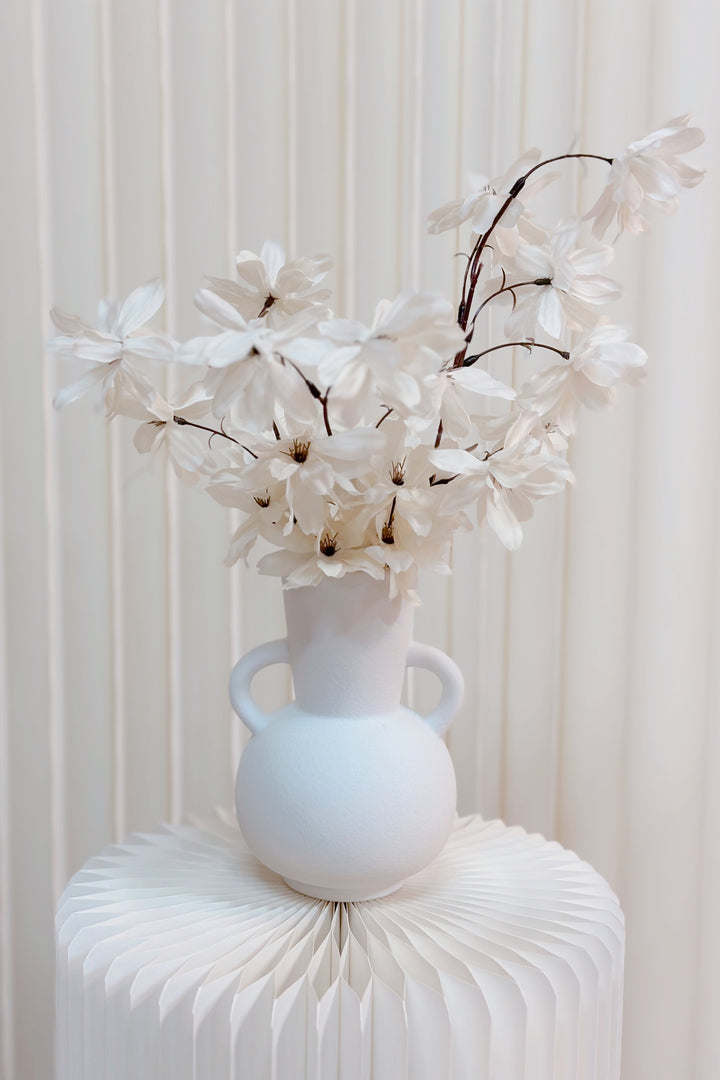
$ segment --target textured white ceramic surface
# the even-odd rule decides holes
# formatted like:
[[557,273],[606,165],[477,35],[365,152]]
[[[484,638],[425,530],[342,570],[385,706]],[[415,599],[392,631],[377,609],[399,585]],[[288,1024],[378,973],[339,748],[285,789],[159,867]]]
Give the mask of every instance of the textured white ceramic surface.
[[66,888],[57,915],[57,1080],[473,1080],[617,1080],[619,1076],[624,934],[621,908],[606,882],[587,864],[557,844],[476,816],[459,820],[440,857],[390,897],[361,904],[331,904],[297,895],[248,852],[229,813],[227,819],[136,835],[91,860]]
[[[359,900],[387,894],[437,856],[450,831],[456,810],[455,774],[447,748],[441,738],[461,701],[464,682],[457,666],[437,649],[411,642],[412,610],[402,598],[388,600],[387,585],[360,573],[285,592],[288,638],[262,645],[238,662],[231,677],[230,692],[234,708],[253,733],[240,762],[236,787],[237,818],[249,845],[261,861],[301,892],[326,899]],[[296,701],[272,714],[265,714],[253,703],[251,679],[263,666],[284,661],[291,663]],[[427,667],[440,677],[442,689],[439,705],[425,718],[399,705],[406,666]]]

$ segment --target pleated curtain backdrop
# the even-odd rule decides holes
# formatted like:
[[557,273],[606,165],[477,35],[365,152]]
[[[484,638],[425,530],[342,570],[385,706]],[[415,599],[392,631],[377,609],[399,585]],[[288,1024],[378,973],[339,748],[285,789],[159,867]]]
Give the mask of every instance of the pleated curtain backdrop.
[[[720,1074],[720,860],[720,366],[716,356],[720,204],[717,195],[720,8],[711,0],[573,0],[25,0],[0,5],[0,610],[0,1078],[45,1080],[52,1075],[53,909],[66,880],[92,853],[128,832],[232,803],[232,778],[245,735],[230,714],[226,688],[230,665],[244,650],[284,632],[279,584],[222,565],[233,522],[225,511],[134,452],[130,424],[107,427],[101,413],[84,403],[57,415],[50,402],[61,373],[43,354],[51,304],[91,317],[98,299],[160,275],[167,284],[166,328],[186,336],[201,326],[191,300],[204,274],[231,275],[235,251],[278,238],[293,254],[334,253],[335,310],[367,319],[377,299],[407,288],[457,289],[457,236],[427,237],[424,215],[462,190],[468,170],[496,173],[532,144],[552,154],[582,148],[609,154],[673,115],[689,110],[707,132],[705,184],[687,195],[677,218],[656,220],[650,236],[622,241],[617,274],[626,285],[618,316],[650,354],[649,378],[641,390],[624,392],[614,413],[585,414],[571,455],[578,486],[540,506],[520,552],[509,556],[490,535],[460,536],[451,579],[426,579],[414,636],[446,649],[466,671],[468,698],[449,738],[459,780],[461,809],[521,824],[571,846],[609,878],[624,904],[628,925],[624,1068],[626,1080],[716,1080]],[[569,162],[548,208],[575,213],[593,181]],[[280,704],[289,687],[265,677],[264,704]],[[420,707],[434,690],[418,676],[410,691]],[[509,376],[509,359],[492,369]]]

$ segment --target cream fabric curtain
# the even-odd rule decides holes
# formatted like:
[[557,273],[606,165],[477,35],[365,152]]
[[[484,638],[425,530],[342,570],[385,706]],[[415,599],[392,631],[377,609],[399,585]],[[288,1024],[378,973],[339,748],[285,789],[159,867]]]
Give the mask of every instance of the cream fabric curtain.
[[[283,632],[277,584],[223,568],[231,523],[222,511],[135,455],[128,428],[107,429],[102,416],[82,404],[58,416],[49,405],[59,374],[43,354],[51,303],[90,316],[98,298],[161,274],[168,287],[168,326],[181,336],[198,327],[191,300],[203,274],[229,275],[234,252],[276,237],[295,253],[333,252],[337,311],[368,317],[376,299],[406,286],[455,290],[455,236],[427,237],[424,214],[461,190],[467,170],[497,172],[530,144],[554,153],[581,147],[608,153],[684,110],[706,129],[708,180],[685,198],[678,217],[656,221],[652,235],[621,244],[618,273],[627,285],[619,313],[651,355],[644,388],[625,392],[615,412],[585,416],[572,456],[579,483],[568,496],[542,505],[520,552],[509,557],[490,536],[461,537],[452,580],[426,580],[415,636],[447,649],[466,671],[469,695],[450,737],[464,812],[479,810],[556,838],[595,864],[619,892],[628,920],[624,1069],[627,1080],[717,1080],[719,1064],[720,752],[720,369],[716,354],[720,205],[717,195],[720,8],[709,0],[572,0],[140,0],[29,0],[0,6],[0,560],[0,1079],[44,1080],[51,1075],[53,907],[68,876],[103,845],[131,831],[231,803],[232,772],[243,740],[225,699],[229,663],[250,647]],[[548,211],[576,210],[593,190],[593,174],[568,165]],[[421,706],[433,689],[418,677],[410,692]],[[288,687],[267,683],[266,704],[279,703]]]

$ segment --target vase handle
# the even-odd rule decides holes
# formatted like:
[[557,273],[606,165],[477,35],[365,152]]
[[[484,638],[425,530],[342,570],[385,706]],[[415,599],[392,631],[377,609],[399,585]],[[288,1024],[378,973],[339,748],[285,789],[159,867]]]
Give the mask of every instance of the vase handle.
[[229,691],[230,700],[234,710],[253,735],[260,733],[268,726],[271,717],[260,709],[254,700],[251,690],[252,679],[262,668],[279,663],[289,663],[289,651],[287,639],[280,639],[264,643],[249,652],[236,663],[230,676]]
[[442,686],[440,701],[434,710],[422,719],[440,736],[444,735],[461,704],[464,692],[464,678],[458,666],[442,650],[426,644],[411,642],[408,650],[406,666],[428,669],[440,679]]

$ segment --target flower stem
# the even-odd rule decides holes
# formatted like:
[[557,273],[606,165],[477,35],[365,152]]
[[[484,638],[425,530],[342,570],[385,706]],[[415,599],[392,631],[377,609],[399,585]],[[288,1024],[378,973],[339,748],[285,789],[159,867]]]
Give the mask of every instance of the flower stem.
[[211,436],[220,436],[230,441],[239,446],[257,460],[258,455],[236,439],[223,430],[214,429],[214,428],[191,421],[181,416],[173,415],[173,422],[179,426],[190,426],[199,430],[209,432]]
[[315,383],[308,379],[296,364],[291,360],[284,356],[283,361],[294,369],[303,380],[312,397],[321,404],[323,413],[323,418],[327,434],[332,436],[333,432],[330,425],[327,405],[330,388],[323,395]]
[[472,322],[473,327],[478,316],[487,304],[491,302],[496,297],[504,293],[511,292],[515,289],[534,285],[540,287],[552,284],[552,279],[547,277],[537,278],[537,279],[520,282],[509,285],[505,285],[490,295],[478,306],[473,317]]
[[534,348],[542,348],[560,355],[563,359],[568,360],[570,356],[569,352],[550,345],[537,342],[509,342],[500,344],[487,348],[480,352],[464,359],[463,366],[466,367],[472,366],[478,359],[490,353],[503,349],[513,347],[522,347],[530,351]]
[[327,434],[332,437],[333,432],[330,424],[328,410],[328,399],[331,387],[326,392],[319,400],[322,402],[323,418]]
[[[572,159],[590,159],[599,160],[611,165],[614,159],[602,155],[583,153],[562,154],[539,162],[514,182],[505,201],[497,212],[491,224],[484,234],[479,236],[468,260],[463,280],[462,294],[458,310],[458,323],[462,330],[466,330],[470,316],[473,298],[482,267],[481,257],[493,232],[512,203],[523,189],[529,177],[542,167],[561,160]],[[467,346],[456,355],[453,366],[458,367],[463,366]]]
[[509,190],[508,197],[497,213],[493,221],[485,234],[479,238],[476,248],[479,255],[483,251],[491,235],[511,204],[523,189],[529,177],[541,168],[561,160],[572,159],[581,159],[588,158],[603,161],[608,164],[612,165],[613,159],[601,155],[581,153],[559,155],[539,162],[526,173],[517,179]]

